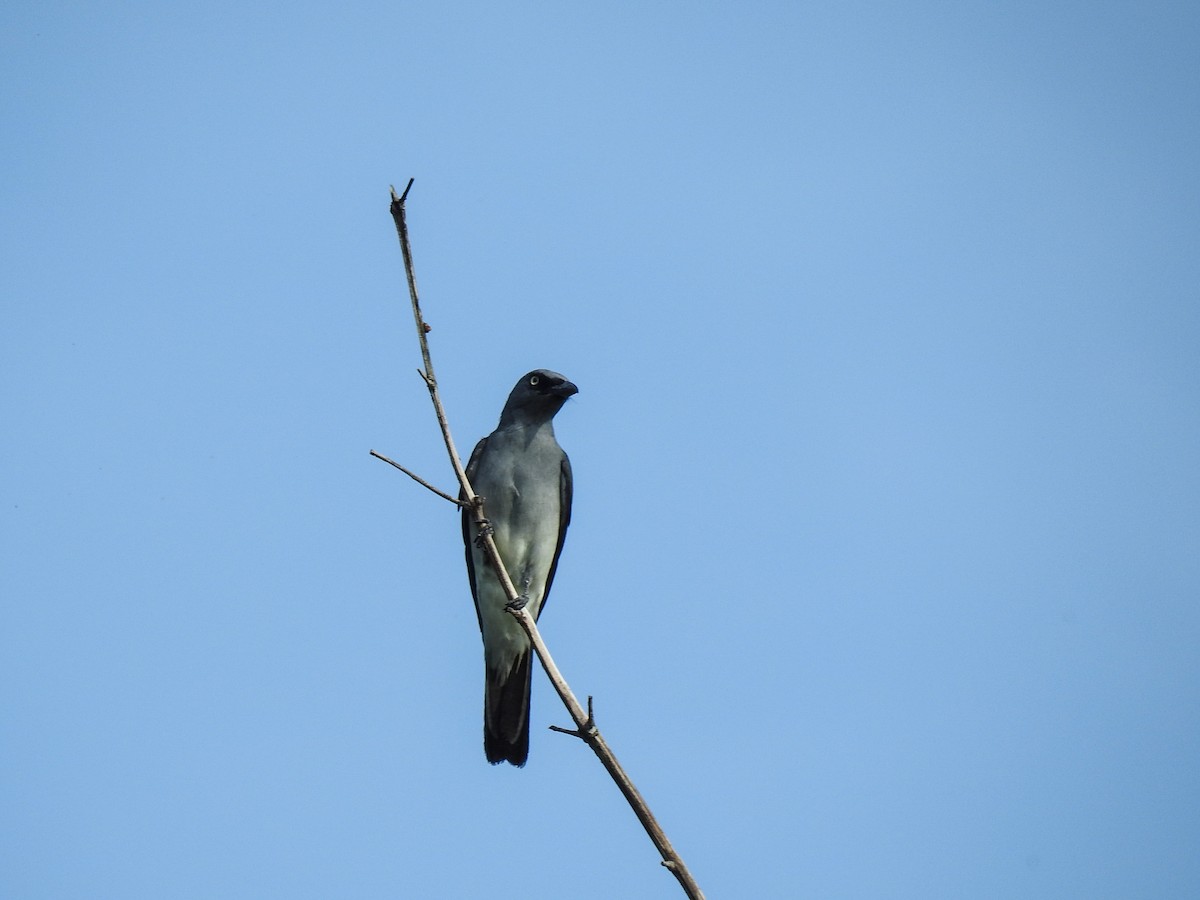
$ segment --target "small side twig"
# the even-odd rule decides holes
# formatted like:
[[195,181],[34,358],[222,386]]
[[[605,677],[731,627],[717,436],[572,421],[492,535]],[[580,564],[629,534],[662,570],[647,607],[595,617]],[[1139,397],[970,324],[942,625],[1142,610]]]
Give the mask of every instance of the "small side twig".
[[432,492],[458,506],[465,506],[468,505],[463,502],[434,486],[427,481],[393,460],[371,449],[370,455],[387,463],[398,469],[423,486]]
[[[471,510],[479,529],[478,537],[492,562],[497,577],[510,602],[508,612],[515,617],[528,636],[532,646],[555,689],[577,727],[573,730],[550,726],[553,730],[579,737],[591,748],[623,794],[662,857],[661,864],[674,875],[690,900],[704,900],[704,895],[684,862],[670,842],[644,799],[620,764],[595,724],[590,695],[586,713],[553,660],[529,611],[517,602],[518,594],[505,568],[484,513],[483,499],[474,493],[454,445],[434,374],[427,337],[431,329],[425,322],[419,304],[405,213],[405,201],[413,183],[411,178],[401,196],[391,189],[391,210],[401,247],[414,317],[424,365],[421,373],[429,392],[463,499],[453,501]],[[372,451],[374,455],[394,465],[419,482],[447,499],[453,499],[402,467]]]
[[549,730],[587,740],[587,733],[596,729],[593,710],[593,698],[590,694],[587,699],[587,719],[583,724],[575,729],[569,729],[554,725],[548,726]]

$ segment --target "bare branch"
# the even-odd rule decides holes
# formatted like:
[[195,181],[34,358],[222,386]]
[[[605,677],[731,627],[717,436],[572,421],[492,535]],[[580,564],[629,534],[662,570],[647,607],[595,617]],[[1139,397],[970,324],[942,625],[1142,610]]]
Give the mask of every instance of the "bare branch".
[[429,390],[448,453],[458,481],[468,491],[463,495],[467,501],[474,502],[475,498],[469,487],[461,460],[455,446],[438,390],[430,353],[427,335],[432,330],[423,319],[420,307],[406,220],[405,201],[414,179],[410,179],[402,196],[398,197],[393,187],[391,191],[392,201],[390,207],[400,241],[416,328],[425,370],[420,372]]
[[463,507],[469,505],[463,502],[439,489],[403,466],[391,459],[371,449],[370,455],[387,463],[398,469],[423,486],[432,492],[458,506]]
[[[483,501],[472,489],[454,444],[441,400],[429,350],[428,335],[431,329],[424,320],[419,303],[406,219],[405,202],[413,183],[411,178],[402,195],[398,196],[392,187],[390,210],[395,223],[404,261],[411,302],[424,365],[420,373],[428,388],[450,459],[461,488],[462,501],[453,501],[470,510],[480,531],[478,535],[510,603],[508,609],[525,631],[546,673],[577,727],[574,731],[553,726],[552,730],[574,735],[582,740],[591,748],[617,785],[662,856],[662,863],[677,879],[690,900],[704,900],[704,895],[682,859],[673,847],[642,796],[619,763],[595,724],[590,695],[586,712],[568,685],[547,649],[532,615],[518,602],[518,594],[507,572],[485,518]],[[396,464],[392,463],[418,481],[448,499],[453,499]]]

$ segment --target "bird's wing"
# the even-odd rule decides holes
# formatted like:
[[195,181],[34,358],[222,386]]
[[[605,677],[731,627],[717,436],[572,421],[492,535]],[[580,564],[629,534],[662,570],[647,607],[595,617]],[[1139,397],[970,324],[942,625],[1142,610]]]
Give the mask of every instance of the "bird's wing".
[[570,521],[573,495],[573,477],[569,459],[564,452],[560,469],[560,514],[557,543],[551,565],[547,575],[541,605],[538,611],[539,617],[545,607],[556,572],[558,562],[565,540],[566,532]]
[[[482,621],[478,601],[473,552],[472,547],[473,541],[471,533],[471,519],[473,512],[470,508],[462,507],[462,528],[465,551],[466,563],[470,587],[477,614],[477,618],[482,632]],[[486,436],[478,442],[470,457],[465,470],[468,479],[474,488],[473,479],[488,441]],[[466,500],[465,496],[460,488],[459,500]]]

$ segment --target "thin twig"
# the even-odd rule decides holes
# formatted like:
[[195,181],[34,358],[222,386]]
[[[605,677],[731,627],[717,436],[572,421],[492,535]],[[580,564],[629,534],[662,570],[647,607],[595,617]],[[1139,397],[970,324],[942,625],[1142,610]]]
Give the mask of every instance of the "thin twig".
[[387,463],[398,469],[423,486],[432,492],[458,506],[463,507],[468,505],[454,497],[434,486],[427,481],[393,460],[371,449],[370,455]]
[[[577,727],[574,731],[551,726],[553,730],[574,735],[584,741],[593,751],[616,783],[662,856],[662,863],[677,879],[690,900],[703,900],[704,895],[682,859],[673,847],[645,801],[621,766],[597,727],[592,714],[592,698],[588,697],[588,710],[584,710],[554,662],[529,611],[517,602],[518,594],[506,570],[485,518],[483,500],[474,493],[454,445],[434,374],[427,338],[430,329],[424,321],[419,304],[405,212],[405,201],[414,182],[411,178],[401,196],[391,189],[391,210],[401,247],[424,368],[421,374],[427,385],[452,465],[461,488],[462,501],[454,501],[471,510],[479,529],[479,536],[510,603],[508,610],[525,630],[542,665]],[[391,463],[444,497],[450,498],[396,464]]]
[[567,729],[559,726],[553,725],[548,726],[550,730],[584,739],[586,732],[595,728],[593,709],[593,697],[589,694],[587,704],[587,718],[584,724],[575,729]]
[[[425,322],[421,313],[410,244],[408,238],[404,203],[414,180],[410,178],[403,195],[398,197],[392,186],[390,208],[399,236],[414,317],[424,365],[424,369],[421,374],[429,390],[436,414],[457,479],[464,488],[469,487],[461,460],[454,444],[436,382],[427,337],[431,329]],[[475,498],[472,491],[464,495],[466,500],[473,502]]]

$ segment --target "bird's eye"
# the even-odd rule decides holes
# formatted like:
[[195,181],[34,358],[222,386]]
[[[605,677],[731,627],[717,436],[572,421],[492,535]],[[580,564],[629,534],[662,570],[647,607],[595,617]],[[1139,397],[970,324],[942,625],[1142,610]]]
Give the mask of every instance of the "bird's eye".
[[536,375],[532,375],[529,380],[529,384],[532,386],[537,386],[540,381],[540,377]]

